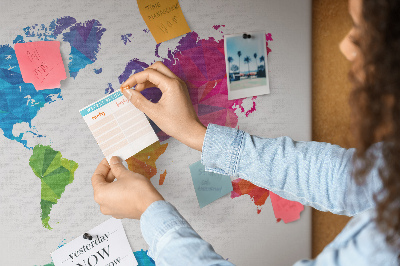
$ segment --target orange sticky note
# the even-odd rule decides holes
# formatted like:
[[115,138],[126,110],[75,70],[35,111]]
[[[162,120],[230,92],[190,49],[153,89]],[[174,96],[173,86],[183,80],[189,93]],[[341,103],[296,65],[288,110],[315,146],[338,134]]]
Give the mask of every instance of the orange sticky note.
[[37,41],[39,42],[19,43],[15,44],[14,48],[22,75],[23,81],[26,83],[32,83],[37,91],[47,89],[60,88],[60,81],[66,79],[66,74],[60,51],[60,42],[56,41]]
[[191,31],[188,25],[180,7],[178,0],[137,0],[139,10],[146,24],[153,36],[157,43],[160,43],[169,40],[187,33]]

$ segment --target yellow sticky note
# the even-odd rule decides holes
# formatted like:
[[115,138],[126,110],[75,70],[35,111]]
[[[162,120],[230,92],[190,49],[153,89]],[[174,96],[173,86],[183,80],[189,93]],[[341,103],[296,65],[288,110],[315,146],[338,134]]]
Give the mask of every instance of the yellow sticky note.
[[187,33],[191,31],[188,25],[180,7],[178,0],[137,0],[139,10],[147,26],[148,27],[157,43],[160,43],[169,40]]

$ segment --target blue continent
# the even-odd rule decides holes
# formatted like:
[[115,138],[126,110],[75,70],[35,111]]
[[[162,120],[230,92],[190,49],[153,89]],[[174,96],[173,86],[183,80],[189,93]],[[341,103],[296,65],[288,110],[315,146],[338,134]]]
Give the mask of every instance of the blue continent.
[[[18,136],[12,135],[13,126],[18,123],[27,122],[31,126],[32,119],[36,116],[38,111],[47,103],[54,102],[58,98],[62,99],[60,88],[37,91],[31,83],[24,83],[15,53],[14,49],[8,45],[1,45],[0,50],[0,129],[2,129],[5,137],[12,140],[22,143],[25,147],[31,149],[27,145],[27,140],[22,140],[24,133],[22,133]],[[29,131],[39,137],[41,136],[33,131]]]
[[[43,137],[32,128],[31,122],[38,112],[45,104],[53,102],[58,99],[62,99],[60,88],[36,91],[33,85],[29,83],[24,83],[15,53],[14,49],[9,45],[0,45],[0,128],[3,132],[5,137],[23,144],[25,148],[32,149],[23,138],[25,133],[31,133],[37,137]],[[47,26],[43,24],[37,24],[23,28],[25,38],[23,35],[19,35],[14,39],[13,44],[31,41],[49,41],[56,40],[57,36],[62,35],[63,40],[67,42],[71,45],[71,49],[69,67],[71,77],[75,78],[80,70],[91,64],[97,60],[97,54],[100,49],[100,40],[105,30],[97,20],[91,20],[84,23],[77,23],[76,19],[72,17],[66,16],[54,20]],[[19,134],[19,136],[14,136],[12,132],[14,125],[22,122],[26,122],[32,130]]]
[[142,249],[143,250],[134,252],[134,255],[138,263],[138,266],[155,266],[155,264],[154,260],[147,255],[147,251],[145,251]]

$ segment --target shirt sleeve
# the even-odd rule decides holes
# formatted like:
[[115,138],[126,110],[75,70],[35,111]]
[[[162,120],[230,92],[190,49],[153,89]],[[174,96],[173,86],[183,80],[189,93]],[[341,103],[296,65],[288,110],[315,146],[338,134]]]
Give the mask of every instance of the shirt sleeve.
[[209,124],[203,144],[202,161],[208,171],[241,178],[249,181],[258,186],[269,190],[283,198],[310,206],[322,211],[329,211],[333,213],[351,216],[371,208],[375,205],[373,198],[374,193],[380,189],[381,184],[377,168],[372,170],[363,186],[357,185],[352,177],[352,158],[356,149],[346,149],[326,143],[294,141],[290,137],[268,138],[260,138],[232,128]]
[[149,247],[149,256],[153,258],[158,266],[165,265],[233,265],[233,264],[225,260],[215,252],[212,246],[201,238],[191,227],[188,223],[171,204],[165,201],[156,201],[150,205],[142,215],[140,221],[142,234]]
[[314,260],[301,260],[294,264],[294,266],[329,266],[352,265],[374,266],[379,265],[385,265],[392,266],[399,265],[398,262],[399,250],[389,245],[386,241],[386,236],[380,231],[375,222],[375,209],[370,210],[365,212],[352,218],[339,235],[329,244],[323,250]]

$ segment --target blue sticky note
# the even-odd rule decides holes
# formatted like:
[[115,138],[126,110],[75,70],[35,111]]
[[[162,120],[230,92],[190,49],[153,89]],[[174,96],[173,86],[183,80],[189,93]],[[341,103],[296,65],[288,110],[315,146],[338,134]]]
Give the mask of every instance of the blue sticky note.
[[190,167],[193,183],[200,208],[201,208],[211,203],[221,197],[231,192],[233,189],[230,177],[223,175],[205,171],[205,167],[201,164],[201,160],[189,166]]

